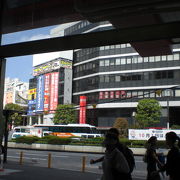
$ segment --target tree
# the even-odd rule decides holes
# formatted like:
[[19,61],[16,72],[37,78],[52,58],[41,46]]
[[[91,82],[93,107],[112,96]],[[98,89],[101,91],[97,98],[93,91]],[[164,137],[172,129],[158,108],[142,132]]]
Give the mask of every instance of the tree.
[[[19,112],[15,112],[11,114],[10,114],[9,118],[9,122],[10,124],[15,126],[22,125],[23,123],[23,119],[22,114],[17,113]],[[20,112],[25,111],[25,107],[20,106],[20,105],[12,103],[8,103],[10,104],[6,104],[4,109],[7,110],[13,110],[18,111]]]
[[156,99],[143,99],[139,101],[137,107],[137,112],[135,116],[136,122],[139,124],[140,128],[149,127],[153,126],[158,123],[160,122],[161,112],[161,107],[159,103]]
[[53,124],[61,124],[76,123],[77,119],[77,115],[76,111],[74,107],[75,106],[70,104],[67,104],[63,105],[58,105],[56,111],[53,122],[55,123]]
[[126,137],[127,135],[128,122],[126,118],[123,118],[120,117],[116,118],[116,119],[114,123],[113,127],[118,129],[120,133],[121,138],[122,137]]

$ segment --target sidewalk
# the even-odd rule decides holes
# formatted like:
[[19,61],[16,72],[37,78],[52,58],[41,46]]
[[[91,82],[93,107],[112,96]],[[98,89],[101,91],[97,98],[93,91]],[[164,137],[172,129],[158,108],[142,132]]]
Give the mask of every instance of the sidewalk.
[[8,163],[4,165],[4,171],[0,171],[0,180],[43,180],[55,180],[59,179],[64,180],[96,180],[100,178],[100,174],[97,174],[86,172],[62,170],[52,168],[38,167],[33,166],[29,165],[20,165],[17,163],[12,161],[8,161]]

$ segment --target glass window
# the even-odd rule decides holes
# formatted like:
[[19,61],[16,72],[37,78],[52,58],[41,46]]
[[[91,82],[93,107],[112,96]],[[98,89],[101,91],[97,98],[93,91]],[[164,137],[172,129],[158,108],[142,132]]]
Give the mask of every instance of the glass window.
[[132,97],[137,97],[138,94],[137,91],[132,91]]
[[173,59],[173,55],[168,55],[167,58],[168,61],[172,61]]
[[105,61],[105,66],[109,66],[110,62],[108,59],[106,60]]
[[143,91],[138,91],[138,98],[143,98]]
[[166,57],[168,56],[162,56],[162,61],[166,61]]
[[116,75],[115,78],[115,79],[116,82],[120,82],[121,80],[121,76],[120,75]]
[[150,97],[153,98],[155,97],[155,92],[150,92]]
[[173,71],[168,71],[168,75],[167,73],[168,78],[173,78],[174,76]]
[[131,58],[127,58],[126,61],[127,64],[131,64]]
[[126,44],[127,47],[131,47],[131,44],[129,43]]
[[138,63],[142,63],[143,61],[142,57],[138,57]]
[[126,63],[126,59],[125,58],[121,58],[121,65],[127,64]]
[[121,48],[126,48],[126,44],[121,44]]
[[132,62],[132,63],[136,64],[138,60],[137,61],[137,57],[133,57]]
[[144,62],[148,62],[148,57],[144,57],[143,60],[144,58]]
[[121,62],[120,58],[116,58],[116,65],[120,65],[120,60]]
[[174,54],[173,57],[174,55],[174,60],[180,60],[179,55],[180,54]]
[[114,49],[115,47],[115,45],[111,45],[110,48],[110,49]]
[[109,82],[109,76],[107,74],[105,77],[105,82]]
[[154,56],[150,56],[152,57],[149,57],[149,62],[154,62]]
[[104,81],[104,76],[100,76],[100,82],[103,83]]
[[110,59],[110,65],[115,65],[115,59]]
[[131,91],[128,91],[126,95],[127,98],[131,98],[132,96],[131,95]]
[[179,90],[175,90],[175,95],[176,97],[180,97],[180,90],[178,89]]
[[121,47],[120,44],[119,45],[115,45],[116,48],[120,48]]
[[147,98],[149,97],[149,92],[148,91],[144,91],[144,97]]
[[105,48],[106,50],[110,48],[110,46],[105,46]]
[[157,62],[161,60],[160,57],[161,56],[155,56],[155,61]]
[[100,66],[104,66],[105,65],[104,60],[101,60],[100,62]]

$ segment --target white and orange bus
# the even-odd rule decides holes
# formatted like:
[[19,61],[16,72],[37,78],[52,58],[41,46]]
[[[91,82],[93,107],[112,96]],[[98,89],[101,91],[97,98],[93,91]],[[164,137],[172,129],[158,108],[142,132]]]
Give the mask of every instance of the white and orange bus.
[[48,134],[62,137],[78,137],[87,138],[102,137],[102,134],[95,128],[97,127],[87,124],[76,124],[58,125],[53,125],[39,124],[37,125],[33,125],[35,129],[36,128],[44,128],[42,129],[51,133]]

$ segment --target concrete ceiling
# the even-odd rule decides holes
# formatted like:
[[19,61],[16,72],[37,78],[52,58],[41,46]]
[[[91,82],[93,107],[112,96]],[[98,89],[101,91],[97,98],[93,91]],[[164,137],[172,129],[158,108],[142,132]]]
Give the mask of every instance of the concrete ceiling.
[[[58,39],[59,43],[52,43],[51,52],[58,49],[61,50],[80,48],[86,47],[130,42],[132,46],[136,49],[141,56],[149,56],[167,54],[171,54],[172,52],[171,48],[172,44],[180,42],[180,36],[176,28],[178,28],[180,23],[180,1],[178,0],[133,0],[99,0],[97,1],[89,0],[18,0],[5,0],[2,22],[2,32],[5,33],[15,32],[25,30],[47,26],[82,20],[88,20],[91,22],[109,21],[117,29],[106,32],[109,35],[103,37],[98,33],[89,33],[83,37],[82,35],[71,37],[72,41],[78,37],[79,41],[86,40],[86,44],[78,46],[76,42],[71,42],[71,45],[67,45],[68,41],[66,37]],[[14,46],[8,45],[0,48],[0,53],[4,53],[3,57],[7,57],[6,49]],[[44,51],[41,47],[41,41],[36,41],[36,44],[39,43],[38,52],[40,53]],[[20,52],[23,55],[30,53],[27,49],[26,52]],[[66,40],[66,43],[59,45],[58,44],[63,41]],[[89,40],[93,36],[95,40]],[[116,36],[114,36],[113,32],[116,32]],[[125,36],[123,39],[122,34]],[[105,41],[105,37],[107,37]],[[16,54],[12,54],[11,56]]]

